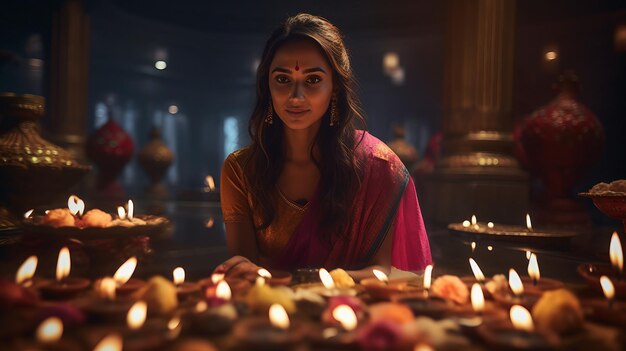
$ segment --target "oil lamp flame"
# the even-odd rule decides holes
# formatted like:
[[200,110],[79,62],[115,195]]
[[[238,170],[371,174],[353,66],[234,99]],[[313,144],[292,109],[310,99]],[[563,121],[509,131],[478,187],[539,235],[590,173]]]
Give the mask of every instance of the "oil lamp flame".
[[49,317],[41,323],[38,327],[36,331],[36,337],[39,342],[45,344],[52,343],[56,342],[61,339],[63,332],[63,324],[61,320],[57,317]]
[[19,268],[16,274],[16,283],[21,284],[26,283],[32,279],[36,271],[38,260],[37,256],[34,255],[27,258],[22,264]]
[[134,204],[132,200],[128,200],[127,208],[128,210],[127,215],[128,219],[132,220],[134,216]]
[[196,304],[195,308],[195,311],[199,313],[204,312],[208,309],[208,304],[204,301],[200,301]]
[[600,281],[601,286],[605,296],[608,300],[612,300],[613,299],[615,295],[615,291],[614,286],[610,279],[606,276],[601,276]]
[[531,315],[527,309],[519,305],[514,305],[510,310],[510,318],[512,323],[515,328],[519,330],[523,330],[531,332],[534,330],[534,324]]
[[530,260],[532,252],[527,250],[526,252],[526,256],[527,260]]
[[126,219],[126,212],[124,208],[125,207],[119,206],[118,205],[117,210],[119,219],[122,220]]
[[225,275],[222,273],[215,273],[211,275],[211,281],[214,285],[223,280],[224,280]]
[[269,310],[269,317],[271,324],[275,327],[285,330],[289,328],[290,324],[289,318],[286,311],[282,305],[278,304],[272,304]]
[[259,276],[263,277],[268,279],[273,277],[272,276],[270,272],[266,269],[264,268],[260,268],[257,272]]
[[379,270],[375,269],[373,269],[373,273],[376,277],[379,280],[383,282],[388,282],[389,280],[387,275],[383,272]]
[[471,245],[472,252],[474,252],[476,248],[477,245],[476,242],[471,242],[470,247]]
[[471,303],[473,308],[475,312],[480,312],[484,311],[485,305],[484,299],[484,295],[481,287],[479,283],[475,283],[472,285],[471,294]]
[[129,310],[127,316],[127,323],[128,327],[132,330],[137,330],[141,328],[144,324],[146,319],[147,311],[147,306],[146,302],[142,301],[138,301],[132,305],[132,306]]
[[488,228],[494,228],[494,226],[495,226],[493,222],[488,222],[487,224]]
[[85,207],[84,201],[75,195],[71,195],[68,199],[68,200],[67,204],[68,208],[73,215],[77,215],[78,214],[82,217]]
[[179,285],[185,282],[185,271],[182,267],[178,267],[174,269],[173,274],[173,281],[175,285]]
[[478,265],[473,258],[469,258],[469,262],[473,273],[477,281],[482,282],[485,280],[485,277],[482,271]]
[[531,219],[529,214],[526,214],[526,225],[528,230],[531,231],[533,230]]
[[110,300],[114,300],[116,295],[116,290],[117,284],[114,278],[106,277],[101,279],[98,289],[99,295],[104,298]]
[[125,284],[132,276],[134,272],[137,265],[137,260],[135,256],[129,258],[125,263],[121,265],[115,273],[113,277],[118,284],[121,285]]
[[168,330],[173,330],[177,328],[180,325],[181,321],[180,317],[172,317],[168,322],[167,326]]
[[510,269],[509,272],[509,285],[511,289],[516,296],[521,296],[519,295],[523,294],[524,290],[523,284],[518,274],[514,269]]
[[540,272],[538,264],[538,262],[536,254],[532,253],[530,256],[529,262],[527,270],[529,275],[534,281],[538,281],[540,278]]
[[335,288],[335,284],[333,279],[329,272],[326,269],[322,268],[319,271],[319,275],[323,285],[328,289],[332,289]]
[[471,225],[476,225],[477,223],[477,219],[475,215],[472,215],[471,220]]
[[230,288],[227,282],[222,280],[217,285],[215,292],[215,296],[226,301],[229,301],[232,297],[232,293]]
[[123,345],[123,340],[121,336],[117,334],[112,334],[105,337],[98,343],[94,349],[94,351],[122,351]]
[[206,221],[205,226],[205,227],[210,229],[211,228],[213,227],[215,223],[215,219],[212,217],[211,217]]
[[617,232],[614,232],[611,237],[609,255],[610,253],[610,260],[612,265],[619,270],[620,274],[623,272],[623,251],[621,243]]
[[357,325],[357,318],[353,309],[347,305],[343,304],[338,306],[332,311],[332,315],[336,320],[340,322],[343,328],[348,331],[351,331],[355,329]]
[[205,187],[210,191],[216,190],[215,189],[215,184],[214,180],[212,176],[209,175],[205,177]]
[[31,209],[24,213],[24,219],[26,219],[30,218],[32,214],[34,211],[34,209]]
[[431,265],[427,265],[424,272],[424,278],[423,285],[424,289],[430,289],[431,285],[432,275],[433,266]]
[[466,220],[465,219],[462,223],[462,225],[465,229],[466,228],[470,227],[471,223],[470,225],[470,221]]
[[63,247],[60,251],[58,256],[56,272],[56,277],[57,281],[61,281],[65,278],[69,276],[71,269],[71,259],[69,250],[67,247]]

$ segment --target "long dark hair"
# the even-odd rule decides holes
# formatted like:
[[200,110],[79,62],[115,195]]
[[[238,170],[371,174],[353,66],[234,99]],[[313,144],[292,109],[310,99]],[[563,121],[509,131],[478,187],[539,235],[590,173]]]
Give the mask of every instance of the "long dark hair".
[[321,126],[314,142],[319,152],[318,160],[312,150],[311,157],[320,171],[320,179],[319,198],[322,208],[320,221],[322,225],[320,234],[324,242],[330,242],[332,234],[343,235],[348,224],[352,199],[360,181],[360,168],[355,157],[355,149],[361,139],[354,134],[357,127],[365,128],[364,117],[355,91],[356,87],[348,54],[340,32],[336,27],[325,19],[317,16],[302,13],[289,18],[273,32],[266,44],[257,72],[257,97],[255,107],[249,122],[249,133],[253,142],[248,149],[248,157],[244,165],[244,171],[247,184],[252,195],[253,206],[262,219],[261,223],[254,223],[257,230],[267,228],[274,219],[276,212],[276,192],[278,180],[284,165],[283,134],[284,125],[279,118],[274,117],[271,126],[264,121],[271,106],[271,96],[269,88],[269,68],[275,54],[279,47],[290,40],[313,40],[326,58],[333,71],[333,90],[336,95],[338,123],[330,127],[330,106],[322,119]]

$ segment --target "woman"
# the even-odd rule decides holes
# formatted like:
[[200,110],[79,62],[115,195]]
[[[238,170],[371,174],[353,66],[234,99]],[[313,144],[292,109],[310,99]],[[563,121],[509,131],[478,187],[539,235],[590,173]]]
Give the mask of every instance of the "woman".
[[389,272],[391,265],[404,270],[421,270],[431,262],[430,250],[412,180],[397,156],[381,141],[355,127],[364,120],[354,89],[355,84],[347,51],[338,29],[325,19],[307,14],[299,14],[286,20],[267,41],[257,73],[257,101],[248,127],[252,140],[250,145],[233,153],[225,160],[221,177],[221,198],[229,253],[234,256],[216,268],[216,272],[223,272],[232,277],[258,271],[259,266],[287,269],[306,267],[345,268],[356,280],[371,275],[372,267]]

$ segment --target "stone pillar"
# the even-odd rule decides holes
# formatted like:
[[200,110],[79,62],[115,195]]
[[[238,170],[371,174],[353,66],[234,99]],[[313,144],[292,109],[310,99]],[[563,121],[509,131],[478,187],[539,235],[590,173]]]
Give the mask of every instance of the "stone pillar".
[[85,148],[88,94],[89,49],[90,29],[90,22],[83,9],[83,2],[79,0],[65,0],[62,4],[59,12],[54,14],[52,28],[52,48],[50,70],[50,80],[51,84],[48,104],[48,111],[50,120],[49,127],[52,141],[67,150],[78,160],[85,161]]
[[447,23],[444,77],[443,153],[432,178],[433,186],[430,198],[432,212],[429,217],[438,223],[457,222],[476,214],[479,220],[523,224],[528,207],[528,175],[521,170],[513,154],[512,125],[511,109],[515,23],[515,0],[449,0],[447,4]]

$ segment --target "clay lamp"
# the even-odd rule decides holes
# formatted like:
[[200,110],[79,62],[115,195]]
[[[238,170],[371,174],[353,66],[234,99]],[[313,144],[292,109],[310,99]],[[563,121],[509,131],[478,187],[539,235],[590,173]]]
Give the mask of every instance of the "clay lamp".
[[615,288],[613,283],[609,277],[605,276],[601,276],[600,281],[601,287],[604,293],[605,299],[586,299],[582,301],[585,314],[591,320],[602,323],[617,326],[626,327],[626,303],[619,301],[615,301]]
[[388,276],[380,270],[374,269],[372,272],[376,278],[369,278],[363,279],[360,283],[372,298],[380,300],[389,300],[392,295],[398,294],[408,290],[408,284],[406,280],[399,280],[389,281]]
[[85,205],[84,201],[77,196],[75,195],[71,195],[68,199],[67,205],[70,212],[75,218],[78,222],[77,225],[78,227],[82,227],[81,219],[85,209]]
[[506,293],[497,293],[493,295],[495,301],[503,307],[505,308],[509,308],[514,305],[521,305],[529,309],[536,303],[539,298],[539,295],[525,293],[524,285],[520,277],[514,269],[509,269],[509,287],[510,292]]
[[498,349],[515,350],[545,350],[552,349],[556,346],[557,340],[555,336],[548,333],[541,333],[536,330],[530,313],[527,309],[519,305],[513,305],[510,310],[510,323],[488,324],[483,325],[478,328],[479,335],[490,345]]
[[200,290],[200,286],[198,284],[191,282],[185,282],[185,271],[182,267],[178,267],[173,270],[173,281],[177,291],[177,296],[179,300],[185,300],[195,295],[199,295]]
[[242,320],[236,324],[233,331],[233,335],[240,343],[241,349],[260,350],[290,350],[294,348],[297,343],[303,340],[304,336],[304,327],[300,324],[291,322],[287,313],[283,306],[279,304],[272,304],[269,310],[269,321],[263,317],[254,317]]
[[190,310],[183,312],[183,318],[189,320],[189,324],[191,329],[199,334],[206,335],[220,335],[230,331],[238,315],[237,311],[232,302],[232,294],[229,285],[226,281],[222,280],[217,283],[215,290],[207,289],[206,294],[206,300],[201,300]]
[[21,264],[16,273],[15,282],[19,285],[25,288],[38,287],[36,286],[42,282],[35,281],[34,276],[37,268],[38,262],[38,257],[33,255],[29,257]]
[[332,311],[332,318],[337,321],[339,325],[331,326],[327,326],[321,325],[317,326],[312,335],[312,340],[313,348],[318,349],[335,349],[340,350],[355,349],[357,345],[355,329],[356,330],[358,323],[358,319],[354,311],[349,305],[342,304],[335,307]]
[[393,302],[403,303],[409,306],[416,316],[424,315],[436,319],[442,318],[447,315],[453,306],[449,301],[442,298],[430,295],[430,290],[432,279],[433,265],[428,265],[425,269],[423,283],[423,291],[418,293],[391,296]]
[[67,247],[63,247],[60,251],[58,256],[55,281],[49,281],[42,283],[39,289],[44,298],[53,299],[68,299],[75,296],[89,287],[90,283],[89,279],[69,277],[71,269],[71,261],[70,252]]
[[72,351],[81,349],[79,345],[72,340],[63,337],[63,331],[64,327],[61,319],[53,316],[48,318],[41,322],[35,331],[34,337],[36,338],[28,340],[18,339],[13,341],[13,344],[9,343],[8,349],[29,350],[56,351]]
[[471,310],[464,308],[458,310],[458,316],[457,320],[460,326],[469,334],[476,335],[476,328],[484,324],[490,325],[499,323],[507,318],[504,310],[499,308],[492,303],[485,301],[482,286],[476,282],[472,286],[470,294],[471,304]]
[[127,329],[123,331],[124,351],[135,350],[146,350],[159,349],[167,342],[168,334],[167,324],[160,320],[152,320],[146,323],[147,313],[147,306],[146,302],[141,300],[134,303],[128,311],[126,319]]
[[115,333],[116,334],[110,334],[102,338],[94,348],[93,351],[123,351],[123,340],[120,335]]
[[131,278],[136,268],[137,264],[137,258],[133,256],[130,258],[118,268],[113,277],[117,285],[116,290],[116,294],[122,296],[126,296],[131,294],[139,289],[145,285],[145,281],[138,279]]
[[596,289],[599,289],[600,285],[599,281],[600,277],[604,275],[611,278],[613,284],[615,289],[615,296],[622,299],[626,298],[626,281],[624,273],[624,264],[623,249],[617,232],[612,233],[609,249],[609,255],[611,264],[583,264],[578,267],[578,272],[587,282],[591,286]]
[[527,270],[529,275],[528,277],[523,277],[522,280],[526,289],[529,294],[542,295],[546,291],[559,289],[563,287],[563,283],[559,281],[553,279],[543,278],[540,277],[540,272],[537,257],[535,253],[531,253],[529,258],[529,262]]
[[264,268],[260,268],[257,272],[258,275],[265,278],[269,285],[273,286],[282,285],[289,285],[292,280],[292,274],[286,271],[275,270],[271,271],[271,272]]
[[98,321],[118,323],[123,323],[129,310],[133,304],[133,301],[126,297],[116,298],[117,284],[114,278],[106,277],[95,282],[94,285],[96,295],[83,299],[81,309],[85,311],[91,318]]

